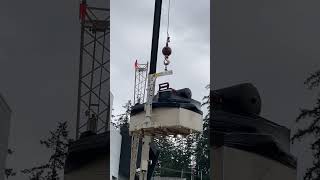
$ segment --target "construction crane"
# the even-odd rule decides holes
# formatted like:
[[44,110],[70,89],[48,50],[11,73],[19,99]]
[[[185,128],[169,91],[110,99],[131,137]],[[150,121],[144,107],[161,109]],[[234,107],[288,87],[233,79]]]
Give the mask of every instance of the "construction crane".
[[[147,102],[145,103],[145,107],[146,117],[147,121],[151,121],[152,102],[154,95],[156,79],[157,78],[156,74],[157,60],[158,48],[159,36],[160,26],[161,14],[162,0],[156,0],[155,3],[154,22],[153,29],[153,33],[151,53],[150,69],[148,77],[147,92]],[[138,150],[140,139],[141,137],[142,139],[141,164],[140,165],[140,173],[139,180],[147,180],[147,175],[149,160],[149,152],[151,140],[151,136],[146,136],[142,134],[142,131],[139,132],[132,133],[131,161],[130,164],[130,180],[134,180],[136,175],[136,170]],[[172,71],[165,71],[167,72],[158,75],[158,76],[163,75],[167,75],[172,74]]]
[[[136,174],[139,171],[139,180],[148,180],[152,178],[148,173],[150,144],[154,136],[158,136],[179,135],[177,134],[187,135],[195,131],[202,131],[202,112],[200,106],[200,102],[191,99],[191,92],[188,88],[176,91],[170,88],[169,87],[169,83],[163,83],[159,85],[158,102],[155,99],[155,92],[156,78],[173,74],[172,70],[168,70],[167,67],[170,63],[169,58],[171,54],[171,49],[169,46],[170,38],[167,29],[167,39],[166,46],[161,50],[165,58],[164,63],[166,69],[162,72],[156,73],[157,65],[157,60],[159,37],[161,16],[162,0],[155,0],[155,5],[152,42],[150,66],[147,85],[147,96],[145,104],[137,104],[132,107],[129,131],[130,131],[132,137],[130,171],[130,180],[135,180]],[[138,149],[141,138],[142,143],[141,154],[138,160]],[[155,103],[160,108],[156,108],[153,113],[153,106]],[[140,162],[140,168],[137,170],[137,162]]]

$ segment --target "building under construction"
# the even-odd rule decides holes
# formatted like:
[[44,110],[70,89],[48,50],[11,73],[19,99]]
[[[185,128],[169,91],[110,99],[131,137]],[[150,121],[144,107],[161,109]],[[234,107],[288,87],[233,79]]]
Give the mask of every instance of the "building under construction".
[[[201,132],[203,129],[203,122],[200,102],[191,98],[191,90],[187,88],[178,90],[173,89],[169,86],[169,82],[160,83],[158,92],[156,86],[156,80],[164,76],[172,75],[173,71],[169,69],[168,65],[170,64],[169,57],[172,51],[169,45],[170,41],[170,37],[167,30],[167,41],[165,47],[161,50],[164,57],[164,71],[157,73],[157,62],[160,28],[162,5],[162,0],[155,0],[153,31],[151,47],[151,55],[149,69],[148,64],[141,64],[135,63],[135,72],[134,105],[131,110],[129,126],[127,134],[131,137],[130,160],[129,173],[130,180],[149,180],[153,177],[153,172],[156,166],[159,153],[157,149],[153,143],[153,139],[159,137],[166,137],[172,135],[188,135],[194,132]],[[145,90],[147,94],[144,102],[144,94]],[[129,165],[127,164],[120,164],[120,167]],[[168,28],[169,26],[169,13],[168,15]],[[128,153],[122,152],[122,156]],[[168,9],[170,10],[170,0]]]
[[156,72],[162,0],[155,0],[155,6],[151,55],[150,64],[139,64],[136,60],[135,67],[134,105],[131,111],[130,123],[118,130],[110,124],[112,104],[113,97],[110,92],[110,1],[98,1],[82,0],[79,5],[80,43],[78,94],[75,141],[69,147],[65,167],[64,180],[76,180],[87,179],[104,180],[109,177],[110,179],[151,180],[160,152],[152,141],[153,137],[183,134],[187,135],[193,132],[202,131],[202,114],[200,102],[191,99],[191,92],[188,88],[179,90],[175,90],[169,87],[169,83],[162,83],[159,87],[159,92],[156,92],[156,79],[162,76],[171,75],[173,70],[168,70],[169,58],[171,51],[169,45],[170,39],[168,35],[166,45],[162,50],[165,60],[165,72]]
[[87,179],[104,180],[110,177],[110,133],[109,129],[110,119],[110,59],[110,0],[98,1],[82,0],[79,5],[79,29],[81,33],[80,40],[79,74],[78,85],[78,94],[76,126],[76,140],[70,145],[66,161],[64,175],[64,180],[76,180]]

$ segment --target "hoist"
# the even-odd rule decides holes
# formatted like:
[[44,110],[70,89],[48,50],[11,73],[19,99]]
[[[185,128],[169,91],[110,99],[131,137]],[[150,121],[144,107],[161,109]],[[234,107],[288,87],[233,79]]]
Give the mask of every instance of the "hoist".
[[[188,135],[194,132],[201,132],[203,122],[202,118],[201,103],[191,98],[191,91],[187,88],[179,90],[175,90],[169,87],[169,83],[161,83],[159,86],[159,91],[155,96],[155,91],[156,79],[163,76],[172,75],[173,71],[168,69],[168,65],[170,64],[169,57],[172,53],[172,49],[169,47],[170,39],[169,33],[170,5],[170,0],[169,0],[168,11],[168,20],[166,44],[162,51],[164,58],[164,71],[156,73],[160,26],[161,14],[162,0],[155,0],[155,6],[153,31],[150,66],[149,70],[147,86],[147,94],[146,103],[136,104],[132,108],[130,120],[129,130],[132,136],[131,147],[130,180],[135,180],[137,171],[139,174],[139,180],[147,180],[151,179],[152,174],[148,174],[148,168],[153,163],[149,159],[150,144],[153,140],[154,137],[161,137],[171,135]],[[142,142],[141,156],[138,156],[138,149],[140,141]],[[138,161],[140,164],[136,165]]]

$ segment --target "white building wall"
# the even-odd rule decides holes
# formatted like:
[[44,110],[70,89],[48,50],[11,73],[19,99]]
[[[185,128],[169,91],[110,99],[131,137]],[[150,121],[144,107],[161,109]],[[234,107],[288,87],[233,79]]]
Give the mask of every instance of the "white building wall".
[[110,180],[115,179],[113,178],[119,179],[118,175],[119,173],[120,154],[121,150],[121,142],[122,138],[120,132],[111,125],[110,130]]
[[113,102],[114,97],[111,91],[110,94],[110,105],[109,109],[110,115],[110,123],[111,125],[112,116]]
[[11,111],[9,107],[0,93],[0,180],[4,180],[4,170],[6,166],[6,162],[8,146],[8,142],[10,125]]
[[[119,130],[117,130],[110,122],[110,180],[115,179],[113,178],[119,179],[118,175],[119,173],[120,156],[121,150],[121,142],[122,138]],[[110,106],[112,111],[113,102],[113,98],[114,98],[112,93],[110,93]],[[111,117],[110,118],[111,120]]]

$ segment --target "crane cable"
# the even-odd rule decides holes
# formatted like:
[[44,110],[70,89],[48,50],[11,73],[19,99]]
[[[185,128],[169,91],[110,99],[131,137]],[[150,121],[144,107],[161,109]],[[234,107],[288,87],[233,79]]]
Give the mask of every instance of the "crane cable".
[[169,48],[170,37],[169,33],[170,19],[170,12],[171,4],[171,0],[168,0],[168,4],[167,21],[167,36],[166,45],[162,50],[162,52],[165,57],[164,61],[165,69],[166,70],[167,70],[167,66],[170,64],[169,57],[171,55],[172,51],[170,47]]
[[170,12],[171,0],[169,0],[168,8],[167,21],[167,39],[170,37],[169,34],[170,18]]

